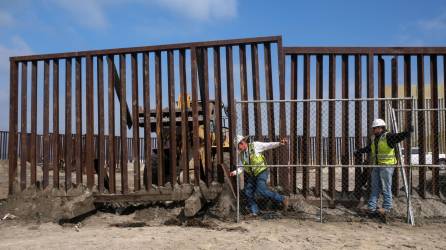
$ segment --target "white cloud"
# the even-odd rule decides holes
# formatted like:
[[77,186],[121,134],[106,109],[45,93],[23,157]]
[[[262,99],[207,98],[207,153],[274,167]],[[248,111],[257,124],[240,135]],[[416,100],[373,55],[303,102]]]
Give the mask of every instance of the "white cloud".
[[107,27],[108,22],[104,13],[104,8],[103,1],[87,0],[51,0],[51,2],[66,11],[71,14],[72,18],[79,22],[82,25],[90,28],[101,29]]
[[437,31],[445,31],[446,29],[446,11],[440,15],[430,19],[420,20],[417,24],[419,28],[425,31],[432,31],[430,32]]
[[160,6],[163,6],[178,14],[183,15],[189,18],[199,20],[224,19],[229,19],[234,18],[237,14],[237,0],[156,0]]
[[0,86],[6,84],[4,83],[9,83],[9,57],[18,55],[22,55],[31,54],[32,52],[31,48],[28,45],[22,38],[18,36],[15,36],[10,39],[10,46],[4,45],[5,44],[0,44]]
[[0,10],[0,27],[6,27],[10,26],[14,23],[14,19],[11,14],[8,13],[4,11]]

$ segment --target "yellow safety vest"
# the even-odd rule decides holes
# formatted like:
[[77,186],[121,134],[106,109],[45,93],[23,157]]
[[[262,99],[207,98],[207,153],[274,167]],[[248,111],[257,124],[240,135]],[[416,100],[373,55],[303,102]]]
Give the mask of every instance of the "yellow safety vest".
[[[378,138],[379,139],[375,138],[371,146],[371,156],[373,164],[380,165],[393,165],[397,164],[397,160],[395,154],[395,150],[388,145],[387,140],[387,131],[386,133]],[[379,152],[376,152],[376,140],[378,140],[377,145],[377,151]]]
[[245,171],[249,174],[256,176],[263,172],[267,169],[265,156],[261,153],[256,154],[254,150],[254,145],[250,143],[248,145],[248,157],[243,157],[242,160],[242,164],[244,165]]

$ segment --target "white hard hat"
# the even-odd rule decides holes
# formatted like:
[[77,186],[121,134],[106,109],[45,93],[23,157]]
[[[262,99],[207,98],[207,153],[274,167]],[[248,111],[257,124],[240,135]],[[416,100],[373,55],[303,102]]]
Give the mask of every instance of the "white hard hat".
[[386,124],[384,120],[380,119],[375,119],[372,124],[372,128],[379,127],[386,127]]
[[234,145],[237,146],[238,146],[239,143],[245,139],[246,139],[246,137],[241,135],[237,135],[234,139]]

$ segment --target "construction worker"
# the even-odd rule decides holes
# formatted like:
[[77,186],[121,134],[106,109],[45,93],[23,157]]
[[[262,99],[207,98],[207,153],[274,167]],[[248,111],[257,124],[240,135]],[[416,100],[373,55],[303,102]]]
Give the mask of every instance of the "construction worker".
[[[371,144],[363,148],[359,149],[355,152],[355,156],[359,157],[364,153],[370,153],[371,163],[373,165],[397,165],[397,159],[395,153],[395,146],[404,139],[409,137],[411,132],[414,132],[411,125],[406,131],[399,133],[391,133],[387,131],[385,121],[381,119],[375,119],[372,124],[372,128],[374,137]],[[368,203],[368,212],[371,214],[379,213],[380,215],[384,215],[390,211],[392,207],[392,176],[394,171],[394,167],[373,167],[371,174],[371,192]],[[377,201],[381,191],[383,195],[383,203],[382,208],[377,209]]]
[[240,157],[243,167],[240,167],[236,170],[230,173],[231,177],[244,172],[245,184],[244,193],[245,193],[250,211],[253,216],[257,216],[259,209],[254,197],[256,193],[265,198],[267,198],[282,204],[285,210],[288,206],[288,198],[270,190],[267,185],[267,181],[269,173],[266,160],[263,154],[264,151],[276,148],[282,145],[286,145],[287,141],[283,139],[279,142],[259,142],[255,141],[250,143],[247,142],[247,138],[238,134],[234,140],[234,144],[240,152]]

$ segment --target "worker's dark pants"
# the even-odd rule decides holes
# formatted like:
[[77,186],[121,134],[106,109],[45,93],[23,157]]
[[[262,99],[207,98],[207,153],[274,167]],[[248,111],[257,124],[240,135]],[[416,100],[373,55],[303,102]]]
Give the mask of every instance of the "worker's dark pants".
[[267,181],[269,173],[268,171],[265,171],[260,174],[256,176],[252,176],[247,174],[244,175],[245,180],[245,184],[244,193],[246,195],[249,208],[252,214],[256,214],[260,211],[255,200],[255,195],[256,193],[261,196],[272,200],[279,203],[283,203],[284,197],[277,193],[270,190],[267,185]]

